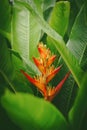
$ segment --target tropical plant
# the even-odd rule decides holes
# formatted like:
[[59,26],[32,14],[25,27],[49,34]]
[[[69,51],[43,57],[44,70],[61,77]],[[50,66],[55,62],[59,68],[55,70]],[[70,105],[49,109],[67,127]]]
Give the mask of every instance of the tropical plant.
[[3,130],[7,129],[18,130],[22,129],[31,130],[70,130],[87,130],[87,100],[86,102],[87,94],[87,56],[87,13],[86,9],[87,5],[87,0],[66,0],[68,1],[54,0],[16,0],[12,1],[4,0],[0,2],[0,66],[0,129]]

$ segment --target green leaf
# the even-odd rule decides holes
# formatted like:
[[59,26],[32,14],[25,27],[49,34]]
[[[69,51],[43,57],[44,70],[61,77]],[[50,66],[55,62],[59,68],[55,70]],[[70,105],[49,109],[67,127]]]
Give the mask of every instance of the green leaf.
[[12,54],[13,62],[15,65],[16,70],[20,71],[19,70],[21,69],[25,69],[31,76],[35,76],[36,74],[40,74],[40,71],[38,69],[30,60],[28,61],[17,52],[13,50],[10,50]]
[[10,32],[11,16],[11,7],[8,0],[4,0],[0,2],[0,29],[1,29],[7,32]]
[[84,54],[85,49],[87,45],[87,26],[84,15],[84,7],[87,5],[83,6],[82,7],[76,19],[73,27],[71,33],[70,38],[67,44],[68,47],[73,54],[77,59],[80,65],[81,61],[81,60]]
[[12,78],[13,72],[13,66],[11,54],[7,45],[7,43],[6,39],[3,39],[5,38],[0,35],[0,71],[2,71],[7,75],[8,75],[9,78]]
[[50,27],[44,20],[40,15],[36,8],[35,7],[34,3],[30,5],[28,4],[30,3],[26,3],[24,2],[19,1],[16,3],[18,3],[25,6],[27,8],[31,11],[32,15],[36,18],[43,30],[45,32],[53,39],[53,43],[57,49],[64,60],[66,64],[72,73],[79,87],[80,85],[81,79],[83,72],[80,67],[77,60],[75,58],[66,46],[61,36],[57,33],[51,28]]
[[11,27],[10,29],[11,25],[11,7],[8,0],[4,0],[0,2],[0,18],[1,16],[0,23],[0,34],[2,35],[10,41],[10,37]]
[[69,0],[70,2],[70,10],[69,23],[68,28],[65,39],[66,39],[66,42],[68,40],[71,32],[72,27],[75,21],[77,15],[79,11],[79,9],[76,3],[76,0],[71,1],[73,0]]
[[[78,60],[79,63],[83,70],[86,71],[87,69],[87,26],[84,14],[84,7],[85,9],[84,5],[81,9],[74,22],[74,26],[72,28],[69,43],[68,41],[68,46],[71,51]],[[61,93],[57,96],[58,101],[58,105],[57,105],[60,110],[66,115],[68,111],[66,110],[69,110],[72,105],[74,100],[71,100],[76,98],[77,90],[77,86],[74,80],[75,79],[70,78],[66,85],[65,83],[64,86],[62,90],[61,89]],[[63,62],[61,60],[61,64],[63,64],[63,68],[61,73],[60,71],[60,75],[62,75],[65,73],[66,67],[65,67]],[[87,14],[86,11],[85,14]],[[73,18],[73,15],[72,16]],[[62,73],[63,71],[63,74]]]
[[39,71],[36,71],[36,68],[32,62],[30,62],[26,61],[23,57],[21,57],[19,53],[15,51],[11,50],[9,51],[11,52],[14,66],[15,73],[14,71],[14,78],[12,82],[16,91],[19,92],[19,91],[22,92],[33,93],[32,90],[32,86],[29,86],[32,84],[29,84],[29,83],[21,73],[20,70],[22,69],[28,72],[30,75],[35,76],[35,74]]
[[80,1],[76,0],[75,0],[78,7],[81,8],[82,4],[87,0],[78,0]]
[[[78,88],[74,80],[73,81],[73,77],[71,74],[70,76],[64,84],[61,90],[58,95],[57,95],[53,101],[54,105],[56,105],[56,106],[63,114],[63,115],[67,117],[68,113],[71,108],[76,97],[77,92]],[[66,73],[66,68],[63,64],[63,67],[59,74],[60,75],[56,77],[57,82],[57,84],[59,79],[64,77],[64,76],[67,72]],[[55,83],[55,80],[54,81]]]
[[51,15],[49,19],[49,23],[52,28],[62,36],[64,36],[66,32],[68,25],[69,17],[70,9],[70,5],[68,1],[59,1],[61,2],[57,2],[51,13]]
[[14,122],[23,129],[26,130],[24,129],[28,130],[29,129],[36,130],[40,129],[45,130],[50,130],[48,129],[53,130],[53,129],[57,130],[60,129],[64,130],[68,130],[68,125],[62,114],[51,104],[49,102],[45,101],[42,99],[37,98],[31,95],[26,94],[22,93],[17,93],[16,95],[11,93],[12,92],[6,91],[5,95],[2,98],[2,105],[5,109],[12,120]]
[[33,94],[31,83],[30,85],[29,83],[21,73],[20,71],[16,72],[15,73],[15,77],[13,81],[14,89],[15,87],[16,92],[22,92],[29,93]]
[[6,86],[15,92],[15,90],[11,82],[12,82],[14,75],[14,69],[12,59],[11,52],[10,54],[9,48],[7,44],[8,42],[4,37],[0,35],[0,96],[3,94],[5,87]]
[[84,50],[82,56],[81,55],[80,65],[84,71],[87,71],[87,44],[85,47],[84,45]]
[[17,5],[19,4],[14,3],[13,10],[12,26],[11,29],[12,27],[11,38],[12,44],[12,48],[16,51],[20,53],[20,55],[24,57],[26,59],[28,60],[33,58],[31,57],[38,54],[37,51],[37,45],[40,38],[41,30],[40,26],[39,25],[36,20],[26,8],[22,6]]
[[9,118],[7,114],[3,108],[1,106],[1,99],[0,101],[0,129],[3,130],[11,130],[9,129],[16,130],[20,130],[20,128],[15,125]]
[[[81,87],[79,91],[76,99],[74,105],[70,111],[69,114],[69,120],[73,129],[75,130],[79,129],[77,130],[82,130],[83,129],[82,126],[84,124],[82,124],[86,114],[87,114],[87,99],[86,101],[87,97],[87,72],[85,76],[83,76],[82,80],[83,78],[83,81],[81,85]],[[86,130],[87,128],[87,124],[85,129]]]
[[0,34],[2,35],[10,41],[11,41],[10,33],[7,32],[0,29]]
[[[67,30],[69,18],[70,9],[70,5],[68,1],[59,1],[61,2],[57,2],[51,13],[49,20],[49,25],[58,33],[59,33],[63,38]],[[47,40],[47,44],[53,52],[57,54],[58,55],[59,55],[58,51],[55,46],[54,43],[53,45],[51,39],[48,35]]]
[[[69,20],[70,6],[69,2],[65,1],[60,1],[59,3],[58,1],[53,9],[49,22],[51,27],[57,32],[64,37],[65,34],[67,30]],[[68,112],[70,109],[74,101],[76,94],[77,88],[76,90],[74,89],[78,87],[74,86],[75,83],[73,82],[75,82],[72,77],[71,75],[69,78],[63,86],[62,90],[60,92],[56,97],[53,102],[66,117],[68,113]],[[59,62],[57,61],[56,65],[61,64],[63,64],[63,66],[60,72],[59,71],[59,76],[56,76],[54,80],[53,81],[53,85],[54,83],[58,83],[58,81],[60,81],[67,72],[68,71],[70,71],[67,68],[67,67],[62,59],[60,58]],[[47,43],[48,41],[47,45],[51,48],[52,52],[56,53],[59,56],[58,50],[55,48],[54,44],[51,43],[53,43],[50,38],[51,37],[47,37]],[[74,99],[73,97],[72,95],[74,95]]]
[[[2,94],[5,87],[3,87],[7,84],[8,84],[5,78],[5,77],[9,77],[7,78],[11,80],[13,79],[13,66],[11,54],[9,50],[10,46],[11,48],[9,41],[8,43],[8,39],[10,41],[10,37],[11,27],[10,29],[11,23],[11,7],[8,0],[4,0],[0,2],[0,88],[1,86],[0,90],[1,92],[0,96]],[[6,37],[7,39],[5,39]]]
[[52,0],[48,1],[50,0],[46,1],[48,0],[43,0],[43,11],[44,11],[52,7],[54,7],[54,6],[56,2],[56,0]]

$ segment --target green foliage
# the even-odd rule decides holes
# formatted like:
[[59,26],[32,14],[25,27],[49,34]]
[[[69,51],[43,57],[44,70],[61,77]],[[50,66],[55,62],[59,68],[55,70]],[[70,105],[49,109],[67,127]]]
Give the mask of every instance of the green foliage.
[[87,36],[86,38],[87,34],[87,24],[85,19],[84,10],[86,5],[83,5],[78,15],[77,16],[71,31],[71,33],[68,43],[68,45],[67,45],[70,50],[77,59],[79,63],[79,65],[82,61],[83,56],[86,49],[87,43]]
[[[53,129],[58,130],[66,130],[70,129],[75,130],[87,130],[87,105],[86,101],[87,95],[87,71],[87,26],[87,1],[83,0],[70,0],[66,1],[66,0],[61,1],[59,0],[56,3],[56,0],[26,0],[14,0],[12,6],[8,0],[4,0],[0,2],[0,129],[29,129],[36,130],[40,129],[45,130],[49,130]],[[67,71],[71,71],[71,75],[63,86],[62,90],[61,90],[52,103],[43,100],[35,87],[25,79],[25,77],[20,73],[20,69],[22,69],[29,73],[32,77],[41,73],[39,71],[36,67],[33,62],[32,57],[38,57],[37,45],[39,41],[46,42],[43,44],[47,44],[53,53],[57,55],[57,60],[55,63],[56,67],[61,64],[63,65],[61,70],[50,83],[52,86],[56,86],[59,81],[63,78]],[[7,90],[4,95],[4,90],[7,88],[11,90],[11,91]]]
[[[65,33],[66,33],[69,20],[70,9],[70,5],[69,2],[65,1],[67,2],[57,2],[54,8],[53,9],[53,10],[49,19],[49,25],[58,33],[63,37],[64,37]],[[51,39],[48,35],[47,40],[47,44],[53,52],[57,54],[58,56],[58,51],[57,51],[55,46],[54,45],[53,43],[52,45]]]
[[[84,119],[87,114],[87,104],[86,100],[87,94],[87,86],[86,88],[87,82],[87,72],[83,78],[83,81],[81,85],[82,86],[81,89],[80,89],[76,99],[74,105],[70,111],[69,113],[69,117],[72,128],[76,130],[78,129],[79,130],[83,129],[84,127],[82,123],[84,122]],[[87,129],[87,125],[86,128],[84,129]]]
[[[12,25],[11,30],[12,30],[11,35],[12,47],[15,51],[19,52],[21,56],[23,56],[28,62],[29,58],[31,61],[33,54],[33,52],[35,52],[34,54],[37,55],[37,50],[36,52],[37,45],[40,39],[41,31],[41,29],[39,25],[35,19],[32,15],[25,7],[21,6],[19,6],[15,3],[13,7]],[[26,49],[26,54],[25,52]]]
[[17,93],[16,95],[11,93],[8,90],[5,95],[2,98],[2,104],[3,106],[7,111],[10,116],[10,117],[12,120],[14,122],[23,129],[25,130],[26,128],[26,130],[30,129],[35,130],[36,128],[36,130],[40,129],[45,130],[51,129],[49,130],[56,129],[54,130],[60,129],[67,130],[68,128],[68,126],[63,116],[53,105],[48,102],[47,102],[42,99],[37,98],[31,95],[22,93]]
[[[13,67],[12,63],[12,59],[11,54],[8,47],[6,39],[2,36],[0,34],[0,71],[2,71],[7,74],[8,74],[8,77],[12,77],[12,73],[13,69],[12,67]],[[11,72],[9,75],[9,70]],[[3,50],[4,50],[4,51],[3,52]],[[3,61],[3,59],[4,59],[4,60]],[[7,63],[8,63],[8,64],[7,65]]]
[[[65,32],[66,32],[69,20],[70,5],[71,4],[67,1],[63,2],[57,2],[55,6],[52,11],[49,21],[50,26],[57,32],[62,36],[64,36]],[[60,26],[61,25],[63,26]]]
[[0,31],[1,29],[5,31],[10,32],[11,16],[11,7],[8,1],[7,0],[3,0],[2,2],[1,0],[0,7]]

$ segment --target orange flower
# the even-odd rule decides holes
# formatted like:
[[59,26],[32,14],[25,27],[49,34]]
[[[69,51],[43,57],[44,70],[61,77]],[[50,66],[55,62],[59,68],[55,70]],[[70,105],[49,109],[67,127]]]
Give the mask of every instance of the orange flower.
[[37,66],[41,73],[42,74],[38,76],[33,78],[25,72],[22,69],[21,71],[28,80],[37,87],[44,97],[45,100],[51,101],[56,95],[60,90],[62,87],[67,78],[69,77],[70,73],[70,72],[67,73],[63,79],[56,87],[52,88],[49,86],[48,85],[49,81],[52,80],[55,75],[60,71],[61,67],[60,65],[58,68],[55,68],[52,64],[54,61],[56,57],[56,55],[52,55],[51,52],[44,44],[40,43],[38,46],[38,50],[40,54],[40,58],[36,59],[38,58],[33,57],[34,62],[36,66]]
[[70,74],[70,72],[68,72],[65,76],[56,87],[52,88],[48,88],[48,92],[47,97],[45,97],[46,100],[51,101],[52,101],[54,97],[58,94],[64,83],[69,76]]

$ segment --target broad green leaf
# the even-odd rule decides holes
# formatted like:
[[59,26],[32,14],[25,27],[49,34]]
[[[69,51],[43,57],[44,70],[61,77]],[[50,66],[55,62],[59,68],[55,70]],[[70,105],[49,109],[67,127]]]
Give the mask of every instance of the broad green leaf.
[[[49,0],[51,1],[43,0],[31,0],[33,1],[29,0],[28,1],[29,3],[34,5],[33,2],[34,2],[38,10],[41,15],[43,14],[43,12],[52,7],[54,7],[54,6],[56,2],[56,0]],[[25,2],[26,2],[26,0],[22,0]]]
[[[6,84],[7,84],[8,87],[9,85],[9,84],[6,79],[7,76],[8,78],[8,80],[12,80],[13,78],[13,66],[11,52],[10,54],[9,48],[11,47],[9,42],[7,41],[10,40],[10,36],[11,28],[10,29],[11,21],[11,7],[8,0],[4,0],[0,2],[0,93],[1,91],[0,95],[2,94]],[[5,39],[6,38],[8,39]]]
[[66,42],[68,39],[69,39],[72,28],[73,25],[75,21],[77,15],[79,11],[79,9],[76,3],[76,0],[71,1],[73,0],[69,0],[70,4],[70,11],[69,22],[67,31],[65,37],[64,38]]
[[9,50],[10,46],[9,48],[9,42],[5,39],[4,38],[2,35],[7,36],[5,37],[11,38],[9,37],[10,33],[9,35],[10,31],[11,17],[11,8],[8,0],[4,0],[0,2],[0,15],[1,19],[0,20],[0,34],[3,34],[1,35],[0,36],[0,80],[1,78],[0,82],[3,82],[3,78],[1,77],[3,77],[1,73],[1,71],[7,75],[8,75],[9,78],[12,78],[13,70],[12,58]]
[[[66,33],[69,20],[70,7],[69,2],[65,1],[61,1],[57,3],[54,8],[52,12],[51,17],[49,21],[52,28],[57,32],[64,37],[65,33]],[[74,90],[76,86],[73,85],[75,84],[73,79],[71,75],[69,78],[63,86],[62,90],[60,92],[56,97],[53,102],[60,110],[66,117],[68,113],[68,112],[71,107],[73,103],[75,98],[76,92],[74,92]],[[67,72],[68,71],[70,71],[67,68],[67,67],[62,59],[61,60],[57,60],[56,65],[61,64],[63,64],[62,70],[60,71],[58,77],[57,75],[53,81],[53,85],[55,82],[58,83],[60,81]],[[48,39],[48,43],[47,43],[51,49],[52,51],[53,52],[54,52],[59,56],[58,52],[54,45],[53,45],[51,40],[49,36]],[[74,95],[74,98],[71,96]]]
[[[61,2],[57,2],[51,13],[49,20],[49,25],[58,33],[59,33],[63,38],[67,30],[69,18],[70,9],[70,5],[68,1],[59,1]],[[47,43],[51,50],[57,54],[57,56],[58,54],[59,56],[58,51],[55,46],[56,45],[52,44],[52,42],[49,36],[47,38]]]
[[[61,90],[58,95],[57,95],[53,101],[54,105],[56,105],[56,106],[63,114],[63,115],[67,117],[68,113],[72,106],[76,97],[77,92],[78,88],[74,80],[73,79],[72,75],[70,75],[70,76],[64,84]],[[63,68],[62,71],[58,74],[60,75],[56,77],[57,83],[59,79],[64,77],[64,74],[66,74],[66,70],[65,72],[66,68],[63,64]]]
[[35,75],[37,71],[35,69],[34,64],[30,62],[26,62],[26,60],[22,58],[18,52],[11,50],[9,51],[11,52],[14,66],[15,73],[14,71],[14,78],[12,82],[16,91],[19,92],[20,91],[21,92],[34,93],[32,91],[32,87],[30,85],[32,84],[29,84],[29,83],[21,73],[20,70],[22,69],[28,72],[30,75],[35,76]]
[[[81,87],[79,91],[76,99],[74,105],[70,111],[69,114],[69,120],[73,129],[75,130],[79,129],[77,130],[82,130],[83,129],[82,126],[84,124],[82,124],[85,117],[86,115],[87,117],[87,99],[86,101],[87,97],[87,72],[86,75],[82,77],[83,79],[83,83],[82,81]],[[87,129],[87,121],[86,123],[86,127],[85,125],[86,128],[83,130],[86,130]]]
[[16,70],[20,71],[18,70],[22,69],[25,69],[31,76],[35,76],[35,75],[40,73],[36,66],[30,61],[28,61],[17,52],[13,50],[10,50],[12,54],[13,58],[13,62],[15,65]]
[[[0,129],[3,130],[11,130],[9,129],[14,130],[20,130],[20,128],[15,125],[9,118],[7,114],[3,108],[1,106],[1,100],[0,102]],[[1,86],[0,85],[0,87],[1,87]]]
[[48,1],[50,0],[46,1],[48,0],[43,0],[43,11],[44,11],[52,7],[54,7],[54,6],[56,2],[56,0],[52,0]]
[[83,70],[86,71],[87,69],[87,45],[85,46],[84,47],[84,51],[80,60],[80,64]]
[[36,19],[39,23],[43,30],[45,32],[53,39],[53,43],[56,47],[60,54],[64,60],[66,64],[72,73],[79,87],[80,85],[81,79],[82,79],[81,77],[83,73],[83,72],[80,67],[76,59],[75,58],[66,46],[61,36],[52,29],[44,20],[40,15],[36,8],[35,7],[34,3],[30,5],[28,4],[30,3],[21,2],[20,0],[18,1],[16,0],[17,3],[19,3],[19,5],[23,5],[24,6],[30,10],[32,14]]
[[[13,72],[13,66],[11,54],[9,50],[9,47],[8,47],[6,39],[4,39],[4,37],[0,35],[0,71],[2,71],[7,75],[8,75],[9,78],[12,78]],[[1,75],[1,74],[0,73],[0,75]]]
[[0,34],[4,36],[5,37],[10,41],[10,37],[11,27],[10,29],[11,25],[11,7],[8,0],[4,0],[0,2],[0,18],[1,16],[0,23]]
[[18,127],[15,127],[11,121],[10,121],[1,107],[1,96],[4,92],[4,90],[6,87],[14,91],[14,87],[12,86],[11,81],[13,78],[13,66],[11,54],[9,50],[9,48],[7,44],[7,40],[2,36],[0,34],[0,129],[13,129],[13,130],[17,128]]
[[61,2],[57,2],[51,13],[51,15],[49,19],[49,23],[52,28],[62,36],[64,36],[66,32],[68,25],[69,17],[70,9],[70,5],[68,1],[59,1]]
[[75,0],[78,7],[81,8],[82,4],[87,0],[78,0],[80,1],[76,0]]
[[[40,15],[43,15],[43,4],[44,0],[38,0],[40,1],[36,0],[33,0],[33,2],[31,1],[29,2],[33,3],[34,2],[38,10],[39,13],[40,11]],[[25,1],[26,1],[27,0],[25,0]]]
[[[87,31],[87,26],[84,14],[84,9],[85,8],[81,9],[79,13],[74,22],[74,26],[72,28],[69,43],[68,41],[70,50],[72,50],[72,52],[77,58],[82,68],[82,69],[86,71],[87,69],[87,42],[86,44],[87,40],[87,35],[86,31],[87,33],[86,29]],[[66,110],[70,110],[69,109],[73,102],[72,102],[73,100],[71,99],[75,99],[77,91],[77,86],[74,80],[75,79],[68,79],[70,80],[66,83],[68,84],[65,84],[63,89],[61,91],[60,95],[57,96],[58,102],[59,102],[58,105],[57,105],[60,110],[65,114],[69,111]],[[65,73],[65,70],[66,68],[63,64],[63,73]],[[62,73],[59,74],[62,75]],[[82,18],[83,16],[83,20]],[[85,13],[86,15],[86,12]],[[72,16],[73,18],[73,15]],[[84,36],[81,36],[82,35]]]
[[20,71],[16,72],[18,71],[15,72],[15,77],[12,83],[13,83],[14,87],[16,92],[22,92],[29,93],[33,94],[33,90],[31,85],[25,78],[21,73]]
[[[74,26],[72,28],[69,43],[68,41],[68,46],[69,48],[76,57],[78,60],[83,70],[87,70],[87,57],[86,59],[87,55],[87,25],[85,20],[84,11],[84,7],[82,8],[81,9],[77,17],[76,18],[75,23],[74,21]],[[62,94],[58,95],[57,99],[58,97],[59,103],[58,108],[60,108],[62,112],[66,114],[67,108],[69,109],[69,105],[70,107],[72,102],[73,104],[72,99],[72,95],[75,99],[76,96],[77,88],[75,81],[72,79],[68,81],[70,83],[68,87],[68,83],[63,87],[66,89],[62,89],[61,93]],[[66,68],[65,68],[63,64],[63,69],[62,71],[64,72]],[[59,74],[62,75],[62,73]],[[83,16],[83,20],[82,18]]]
[[0,2],[0,29],[6,31],[6,32],[10,32],[11,16],[11,7],[8,0],[3,0],[1,1]]
[[2,35],[10,41],[11,41],[10,33],[7,32],[1,29],[0,30],[0,35]]
[[12,82],[13,85],[15,89],[15,91],[20,92],[32,93],[32,95],[35,91],[37,93],[36,87],[34,90],[33,88],[35,87],[31,87],[33,86],[27,81],[29,80],[26,80],[26,79],[22,74],[20,70],[22,69],[26,71],[28,71],[26,72],[32,76],[36,76],[34,75],[41,73],[39,71],[34,64],[30,61],[28,61],[17,52],[12,50],[10,50],[12,56],[14,67],[14,71],[15,69],[14,74],[14,78]]
[[[84,8],[86,7],[83,6],[80,11],[76,19],[73,27],[71,33],[70,38],[67,44],[67,45],[69,49],[73,54],[75,56],[79,63],[79,65],[82,61],[81,62],[83,55],[84,55],[87,44],[87,24],[85,20],[84,13]],[[86,11],[85,13],[87,13]]]
[[40,129],[45,130],[51,130],[55,129],[56,130],[60,129],[64,130],[68,130],[68,125],[62,114],[51,104],[49,102],[45,101],[42,99],[37,98],[31,95],[22,93],[17,93],[16,95],[11,93],[12,92],[6,91],[5,95],[2,98],[2,105],[5,109],[12,120],[12,121],[23,129],[30,130],[28,129],[36,130]]
[[31,60],[34,55],[37,55],[37,45],[40,38],[41,30],[40,26],[39,25],[35,19],[31,14],[25,7],[17,5],[18,4],[14,3],[13,10],[12,26],[12,28],[11,26],[12,30],[11,34],[12,36],[11,38],[12,44],[12,48],[16,51],[20,53],[20,55],[22,55],[25,59],[29,60],[30,58]]

